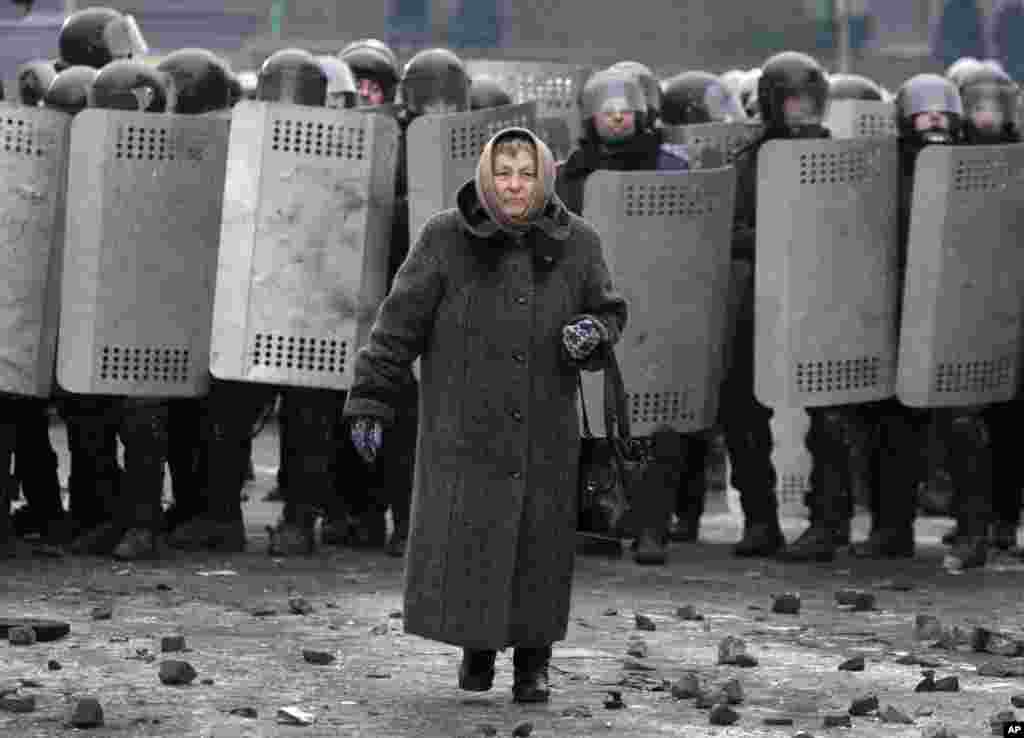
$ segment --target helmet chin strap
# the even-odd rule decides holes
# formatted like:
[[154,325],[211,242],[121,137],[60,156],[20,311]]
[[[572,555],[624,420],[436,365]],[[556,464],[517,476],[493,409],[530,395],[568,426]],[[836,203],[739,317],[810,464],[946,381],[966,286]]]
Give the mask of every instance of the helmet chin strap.
[[920,132],[920,138],[923,143],[934,145],[949,145],[953,143],[953,138],[951,132],[945,129],[937,128],[939,129],[930,129]]

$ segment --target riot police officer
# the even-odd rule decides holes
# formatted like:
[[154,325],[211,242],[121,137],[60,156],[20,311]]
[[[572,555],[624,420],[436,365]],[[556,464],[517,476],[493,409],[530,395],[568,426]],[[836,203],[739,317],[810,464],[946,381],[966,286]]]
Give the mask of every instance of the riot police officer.
[[[156,555],[163,526],[162,515],[163,469],[167,454],[167,403],[159,399],[72,395],[66,404],[69,435],[76,437],[82,456],[72,470],[74,486],[92,485],[84,494],[100,507],[102,523],[79,536],[72,544],[72,552],[104,555],[112,553],[118,558],[133,559]],[[162,76],[153,69],[139,62],[124,59],[109,63],[98,73],[89,91],[89,107],[161,113],[166,110],[168,95]],[[109,441],[115,433],[124,446],[125,467],[123,484],[119,484],[116,454]],[[126,491],[131,499],[123,498]]]
[[513,99],[497,80],[487,75],[476,75],[471,79],[470,100],[471,109],[476,110],[506,106],[513,104]]
[[[923,460],[914,452],[921,446],[930,416],[929,411],[909,408],[893,399],[875,403],[877,436],[872,446],[872,529],[868,539],[851,547],[854,556],[870,558],[906,558],[914,555],[914,521],[916,509],[916,483],[921,477]],[[899,90],[896,97],[896,110],[900,140],[900,267],[901,280],[905,271],[915,167],[919,153],[928,145],[954,145],[961,136],[963,109],[959,94],[952,81],[936,75],[923,74],[910,78]]]
[[717,122],[744,122],[747,118],[737,98],[719,78],[709,73],[701,71],[688,71],[665,80],[661,83],[662,103],[661,116],[664,124],[673,126],[690,125]]
[[623,71],[634,77],[640,85],[647,103],[646,128],[652,130],[659,125],[662,105],[660,84],[650,68],[643,64],[635,61],[621,61],[609,67],[609,71]]
[[[584,184],[589,175],[598,170],[632,171],[677,171],[689,168],[683,147],[665,147],[660,129],[654,128],[650,118],[660,106],[648,100],[640,81],[629,69],[619,66],[594,74],[580,92],[581,123],[584,134],[576,148],[559,168],[556,183],[556,192],[571,212],[582,215]],[[685,437],[670,429],[665,429],[644,440],[649,460],[632,501],[637,535],[634,554],[636,562],[646,564],[661,564],[665,562],[669,520],[675,504],[676,492],[682,482],[686,456]],[[580,471],[580,492],[582,501],[587,499],[587,488],[600,446],[594,439],[584,439],[581,448]]]
[[394,102],[395,95],[400,77],[399,67],[396,55],[387,45],[377,39],[360,39],[349,44],[339,52],[338,57],[348,65],[356,77],[361,105],[376,106]]
[[[954,512],[958,525],[944,541],[954,545],[954,554],[964,566],[984,564],[987,552],[982,540],[986,534],[986,524],[992,524],[990,542],[1000,550],[1015,547],[1020,520],[1022,480],[1015,457],[1015,433],[1019,425],[1021,401],[1016,398],[1010,402],[990,405],[981,412],[976,408],[965,408],[951,414],[953,446],[950,463],[954,487]],[[985,64],[980,64],[959,74],[959,90],[964,110],[963,138],[966,145],[993,145],[1019,143],[1021,139],[1016,122],[1019,88],[1003,71]]]
[[59,65],[62,69],[68,66],[82,65],[100,69],[116,59],[123,59],[146,52],[145,43],[132,18],[110,8],[102,7],[90,7],[71,14],[63,23],[58,37]]
[[46,91],[56,76],[57,71],[52,62],[45,60],[35,60],[20,66],[16,74],[16,85],[19,104],[33,107],[41,105]]
[[88,95],[98,71],[92,67],[82,66],[71,66],[58,73],[44,95],[44,106],[74,115],[86,108],[88,102]]
[[[771,411],[754,397],[753,319],[754,315],[753,285],[747,280],[738,304],[730,364],[722,389],[720,415],[732,464],[733,485],[740,493],[745,518],[744,535],[733,551],[739,556],[765,556],[779,553],[785,546],[778,519],[776,490],[777,478],[772,459]],[[732,259],[747,264],[747,270],[753,274],[756,213],[757,166],[759,148],[769,140],[828,138],[830,133],[823,126],[829,90],[823,69],[813,58],[796,52],[784,52],[767,59],[757,79],[757,105],[765,130],[761,137],[736,155],[737,197]],[[811,429],[806,442],[814,460],[811,481],[813,497],[819,499],[839,493],[827,475],[838,455],[833,413],[823,408],[811,411]],[[830,514],[831,507],[822,503],[823,515]]]

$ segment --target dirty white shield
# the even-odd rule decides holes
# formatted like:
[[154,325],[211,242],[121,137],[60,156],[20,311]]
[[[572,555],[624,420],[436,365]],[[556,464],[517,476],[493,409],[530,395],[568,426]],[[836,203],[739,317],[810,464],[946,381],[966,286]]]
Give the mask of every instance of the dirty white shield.
[[64,389],[75,393],[159,397],[199,396],[207,392],[212,304],[229,124],[225,117],[164,115],[93,109],[78,113],[71,126],[66,226],[58,356],[58,381]]
[[881,101],[841,100],[830,102],[824,126],[829,129],[834,139],[872,138],[898,135],[895,105]]
[[51,392],[54,376],[59,314],[61,252],[70,116],[56,111],[0,103],[0,249],[0,392],[24,396],[47,397]]
[[758,163],[755,290],[755,394],[761,403],[773,407],[797,408],[872,401],[892,396],[895,392],[898,289],[898,152],[896,139],[875,138],[843,141],[770,141],[761,148]]
[[[583,217],[597,229],[614,284],[629,303],[629,321],[616,349],[626,388],[632,431],[636,436],[649,435],[661,427],[681,432],[699,431],[715,424],[719,386],[722,380],[726,314],[730,288],[730,247],[736,180],[731,168],[685,172],[628,172],[598,171],[586,178]],[[584,401],[595,434],[603,434],[603,374],[584,372]]]
[[251,101],[244,101],[233,109],[214,305],[211,374],[221,379],[340,390],[350,386],[355,351],[365,338],[385,293],[397,163],[399,127],[389,115]]
[[916,163],[900,333],[898,396],[904,404],[917,407],[961,406],[1010,400],[1016,391],[1020,374],[1020,343],[1024,254],[1020,241],[1024,226],[1024,144],[998,146],[926,147]]
[[537,102],[537,133],[551,149],[557,160],[566,160],[582,134],[578,99],[582,87],[596,70],[592,67],[550,62],[481,60],[468,60],[467,68],[471,76],[484,74],[496,79],[511,96],[514,103]]
[[415,243],[423,226],[435,215],[443,210],[454,207],[458,188],[475,176],[477,163],[484,147],[495,134],[508,127],[523,127],[535,132],[536,116],[536,103],[526,103],[517,105],[446,115],[424,115],[413,121],[407,129],[407,168],[410,242]]
[[666,143],[682,144],[687,146],[692,168],[703,169],[718,168],[732,164],[736,153],[748,145],[761,135],[763,127],[758,124],[741,123],[711,123],[680,126],[663,126],[663,136]]

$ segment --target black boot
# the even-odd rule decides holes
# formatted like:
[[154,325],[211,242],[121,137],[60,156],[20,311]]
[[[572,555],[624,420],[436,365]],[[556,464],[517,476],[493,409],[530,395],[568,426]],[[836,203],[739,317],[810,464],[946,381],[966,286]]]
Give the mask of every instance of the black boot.
[[854,557],[861,558],[886,559],[891,558],[913,558],[915,548],[914,543],[913,529],[874,529],[867,540],[852,545],[850,551]]
[[823,521],[816,521],[808,528],[792,543],[779,553],[778,558],[784,561],[797,562],[813,561],[818,562],[828,562],[834,559],[836,551],[835,533]]
[[537,648],[527,648],[517,647],[514,651],[513,659],[514,667],[514,680],[513,689],[514,701],[518,703],[545,703],[549,701],[550,693],[548,681],[548,670],[551,653],[551,647]]
[[785,548],[786,543],[777,520],[766,523],[745,523],[743,538],[735,546],[733,550],[734,555],[738,557],[770,557],[775,555]]
[[463,649],[463,655],[458,674],[459,688],[463,690],[481,692],[492,689],[495,673],[495,665],[496,651],[490,650]]
[[635,563],[643,565],[664,565],[667,560],[667,548],[664,535],[654,530],[643,530],[637,538],[633,555]]

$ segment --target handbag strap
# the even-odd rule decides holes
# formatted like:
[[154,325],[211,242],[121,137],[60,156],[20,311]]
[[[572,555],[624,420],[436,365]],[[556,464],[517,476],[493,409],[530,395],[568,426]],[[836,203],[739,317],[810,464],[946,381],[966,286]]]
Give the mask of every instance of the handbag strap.
[[581,372],[577,372],[579,399],[582,414],[583,436],[586,439],[593,439],[593,435],[590,424],[587,411]]
[[614,348],[608,347],[608,361],[604,371],[604,408],[606,432],[608,438],[627,443],[631,440],[631,426],[628,408],[628,402],[621,370]]

